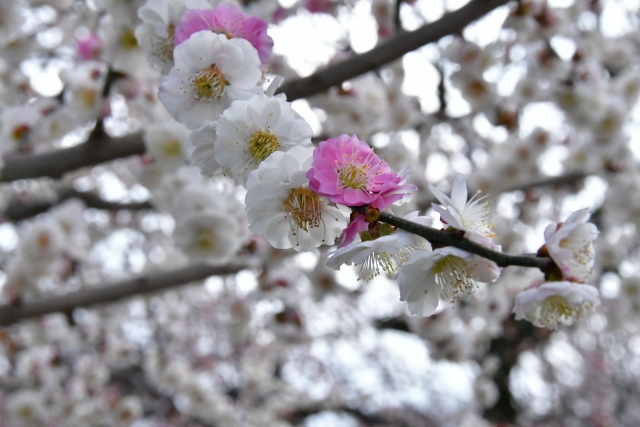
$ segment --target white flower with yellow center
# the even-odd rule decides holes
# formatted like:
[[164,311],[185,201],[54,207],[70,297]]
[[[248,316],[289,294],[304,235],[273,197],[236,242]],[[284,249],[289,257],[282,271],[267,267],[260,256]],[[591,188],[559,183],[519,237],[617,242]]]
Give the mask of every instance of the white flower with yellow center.
[[331,206],[326,198],[320,196],[308,188],[308,180],[305,175],[311,164],[313,148],[296,146],[285,153],[279,151],[272,154],[260,164],[259,168],[251,173],[247,182],[246,209],[251,231],[266,237],[272,246],[282,249],[293,248],[297,251],[306,251],[324,244],[332,245],[346,226],[349,213],[346,208]]
[[461,293],[471,293],[477,288],[477,282],[490,282],[498,278],[500,271],[499,267],[493,262],[478,256],[450,246],[431,251],[425,250],[414,251],[407,262],[399,269],[398,278],[401,295],[401,301],[407,301],[409,311],[412,315],[429,316],[433,314],[437,308],[441,295],[446,299],[452,302],[458,301]]
[[576,320],[593,312],[596,307],[600,305],[599,291],[594,286],[565,281],[548,282],[536,287],[523,291],[516,297],[514,311],[516,320],[526,319],[536,326],[557,330],[559,325],[572,325]]
[[174,53],[175,64],[167,76],[162,79],[158,96],[165,108],[178,120],[191,129],[198,129],[209,121],[218,119],[221,113],[230,106],[235,99],[246,99],[262,90],[257,85],[262,76],[258,54],[255,48],[246,40],[239,38],[229,39],[223,34],[217,34],[207,31],[202,31],[192,35],[188,40],[175,48]]
[[271,154],[276,151],[286,151],[295,146],[310,146],[313,132],[308,123],[294,111],[283,96],[274,97],[262,94],[256,95],[245,101],[236,101],[222,115],[216,125],[211,123],[194,133],[191,139],[192,144],[197,147],[194,153],[194,161],[205,173],[218,171],[216,167],[220,167],[241,185],[245,185],[249,174],[254,170]]
[[176,245],[187,255],[193,258],[202,260],[212,264],[220,265],[229,262],[235,255],[242,245],[242,239],[237,238],[239,233],[236,221],[221,212],[208,210],[201,212],[189,214],[179,218],[173,235]]
[[171,120],[165,122],[155,123],[146,128],[143,137],[147,154],[154,160],[154,164],[161,170],[165,172],[171,172],[176,170],[185,163],[186,151],[186,147],[190,132],[180,123]]
[[[426,239],[400,229],[393,230],[388,224],[382,224],[379,228],[361,233],[361,241],[328,253],[327,266],[338,271],[342,264],[351,264],[360,265],[360,271],[358,279],[368,281],[379,275],[383,271],[389,274],[393,274],[408,260],[410,255],[417,248],[431,250],[431,245]],[[427,226],[431,226],[434,219],[427,217],[419,217],[417,211],[406,215],[405,219]]]
[[433,209],[440,214],[442,221],[454,228],[491,239],[495,237],[493,230],[493,224],[489,224],[489,215],[490,213],[489,202],[483,201],[486,196],[478,197],[479,192],[467,201],[468,191],[467,193],[466,176],[457,174],[452,187],[451,197],[447,196],[432,185],[428,186],[443,206],[432,204]]
[[16,425],[28,427],[33,426],[41,426],[45,424],[48,415],[47,410],[44,404],[42,395],[38,392],[30,390],[22,390],[11,395],[6,399],[5,410],[5,414],[9,420],[16,422]]
[[595,224],[585,222],[589,219],[590,215],[587,209],[582,209],[570,215],[564,223],[550,224],[545,230],[546,247],[549,255],[558,266],[562,272],[564,279],[583,283],[588,281],[593,269],[595,255],[594,242],[599,233]]
[[187,0],[187,2],[171,0],[147,0],[146,4],[138,9],[138,16],[142,22],[135,30],[135,34],[138,44],[142,47],[149,62],[159,68],[163,74],[167,74],[174,64],[173,53],[175,45],[175,29],[186,9],[206,9],[212,6],[205,0]]

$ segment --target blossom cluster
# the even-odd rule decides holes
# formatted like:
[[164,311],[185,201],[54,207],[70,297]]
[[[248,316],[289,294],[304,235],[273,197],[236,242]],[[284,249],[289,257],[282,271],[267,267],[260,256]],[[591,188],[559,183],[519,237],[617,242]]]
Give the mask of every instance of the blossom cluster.
[[[172,117],[190,130],[189,143],[193,147],[192,162],[206,176],[225,175],[246,189],[245,206],[249,229],[255,234],[264,236],[274,248],[307,251],[326,245],[339,244],[339,248],[328,254],[327,265],[335,270],[348,263],[361,264],[360,279],[370,280],[383,271],[397,276],[402,301],[406,301],[411,315],[429,316],[436,311],[441,297],[453,302],[476,289],[478,282],[491,282],[499,278],[501,270],[495,262],[451,246],[434,247],[425,239],[368,218],[348,208],[366,207],[384,211],[408,201],[415,186],[405,182],[411,168],[395,172],[367,143],[347,134],[321,141],[315,148],[311,145],[312,128],[292,107],[284,95],[274,95],[281,80],[278,76],[264,89],[263,66],[269,59],[274,44],[266,32],[266,21],[246,15],[236,7],[224,4],[209,7],[187,3],[177,8],[164,1],[148,1],[138,12],[143,23],[135,32],[148,58],[164,75],[160,82],[159,99]],[[241,247],[233,237],[233,227],[223,210],[208,213],[204,201],[195,213],[183,217],[184,201],[173,214],[177,221],[176,244],[188,254],[214,262],[226,262]],[[450,198],[431,185],[432,191],[441,203],[432,206],[449,231],[458,231],[465,238],[493,250],[499,250],[489,218],[489,203],[477,195],[468,200],[466,178],[460,174],[455,179]],[[519,296],[515,313],[539,325],[554,327],[559,323],[569,323],[597,305],[597,292],[578,292],[583,298],[565,297],[558,285],[544,284],[539,289],[553,287],[560,291],[547,295],[530,289]],[[593,232],[567,244],[570,225],[561,230],[546,233],[550,255],[563,273],[562,279],[585,281],[587,276],[578,269],[593,264]],[[147,149],[159,168],[170,166],[170,157],[182,158],[182,146],[162,141],[162,130]],[[480,71],[490,65],[490,60],[471,50],[468,55]],[[404,218],[425,226],[432,226],[433,219],[413,213]],[[198,200],[199,190],[185,190],[191,200]]]

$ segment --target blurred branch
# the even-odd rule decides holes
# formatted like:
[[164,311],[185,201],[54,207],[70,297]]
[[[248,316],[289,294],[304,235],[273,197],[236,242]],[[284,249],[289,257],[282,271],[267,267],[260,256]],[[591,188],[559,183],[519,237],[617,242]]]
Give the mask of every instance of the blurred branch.
[[0,182],[7,182],[16,180],[43,177],[59,178],[66,173],[73,170],[102,163],[124,157],[143,154],[146,150],[140,133],[133,134],[122,137],[113,138],[103,133],[95,134],[87,142],[72,147],[39,154],[25,155],[12,155],[5,159],[5,164],[0,176]]
[[204,264],[198,264],[171,271],[157,272],[112,284],[103,285],[98,287],[84,289],[61,296],[45,297],[39,300],[22,304],[0,306],[0,326],[5,326],[22,320],[57,312],[68,313],[79,307],[83,307],[101,303],[114,302],[135,295],[146,294],[187,284],[191,282],[205,279],[211,276],[234,274],[248,267],[244,265],[213,266]]
[[83,192],[73,189],[66,189],[60,192],[56,200],[46,200],[23,202],[17,202],[10,204],[1,216],[8,221],[17,222],[33,217],[41,213],[45,212],[69,199],[75,198],[80,200],[89,208],[100,209],[109,211],[128,210],[132,210],[136,211],[154,209],[149,201],[125,203],[111,202],[102,199],[98,194],[87,192]]
[[460,33],[466,26],[499,6],[506,4],[509,0],[473,0],[460,9],[447,14],[437,21],[427,24],[412,32],[401,32],[389,41],[383,43],[371,50],[321,70],[307,77],[286,83],[277,92],[284,93],[289,101],[307,97],[319,93],[350,79],[374,70],[399,58],[405,54],[432,42],[436,42],[443,37],[451,34]]
[[512,315],[503,321],[504,334],[491,340],[488,355],[494,355],[500,360],[500,366],[493,379],[498,387],[500,394],[499,398],[493,406],[484,410],[483,417],[490,421],[507,425],[515,425],[519,408],[514,400],[509,386],[511,371],[518,361],[518,357],[523,351],[533,348],[542,342],[546,341],[552,332],[546,329],[536,327],[526,321],[516,321]]

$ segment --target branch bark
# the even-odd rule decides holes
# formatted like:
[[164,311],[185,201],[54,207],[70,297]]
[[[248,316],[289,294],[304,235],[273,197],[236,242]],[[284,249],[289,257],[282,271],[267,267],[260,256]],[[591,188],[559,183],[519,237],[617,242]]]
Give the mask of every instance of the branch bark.
[[128,210],[132,210],[136,211],[154,209],[149,201],[140,202],[122,203],[106,201],[96,194],[88,192],[83,192],[73,189],[67,189],[60,192],[57,200],[44,200],[25,202],[15,202],[9,205],[5,211],[1,216],[8,221],[17,222],[33,217],[41,213],[46,212],[55,206],[69,199],[75,198],[81,200],[88,208],[100,209],[109,211]]
[[84,167],[95,165],[120,158],[136,155],[141,155],[146,151],[140,133],[133,134],[117,138],[110,137],[103,133],[92,137],[89,142],[77,145],[72,147],[39,154],[25,155],[13,155],[5,159],[5,165],[0,175],[0,182],[8,182],[20,179],[24,179],[44,177],[59,178],[67,172]]
[[410,52],[450,34],[460,33],[468,24],[478,19],[499,6],[506,4],[509,0],[473,0],[466,5],[434,22],[427,24],[412,32],[402,32],[390,40],[369,51],[319,71],[307,77],[286,83],[277,92],[284,93],[289,101],[307,97],[326,90],[333,86],[339,85],[345,81],[376,69],[397,59]]
[[164,272],[157,272],[112,284],[93,288],[84,289],[64,295],[45,298],[35,301],[13,306],[0,306],[0,326],[5,326],[23,320],[57,312],[69,313],[76,308],[102,303],[114,302],[135,295],[146,294],[183,285],[212,276],[232,274],[249,267],[242,265],[214,266],[203,264],[197,264],[180,269]]
[[[554,262],[549,258],[530,255],[513,255],[493,250],[460,236],[455,232],[440,230],[422,225],[385,212],[380,212],[379,220],[424,238],[433,244],[447,245],[455,247],[477,255],[481,256],[494,262],[501,267],[514,266],[520,266],[534,268],[538,268],[544,272],[554,267]],[[366,207],[357,207],[352,209],[357,212],[364,214],[366,211]]]

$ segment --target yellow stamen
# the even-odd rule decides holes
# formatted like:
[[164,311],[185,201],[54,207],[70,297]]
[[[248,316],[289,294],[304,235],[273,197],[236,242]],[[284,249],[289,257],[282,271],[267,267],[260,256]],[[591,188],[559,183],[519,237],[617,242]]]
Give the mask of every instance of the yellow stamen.
[[257,163],[261,162],[274,152],[277,151],[280,145],[278,138],[267,129],[261,129],[251,135],[248,141],[248,151],[252,161]]

